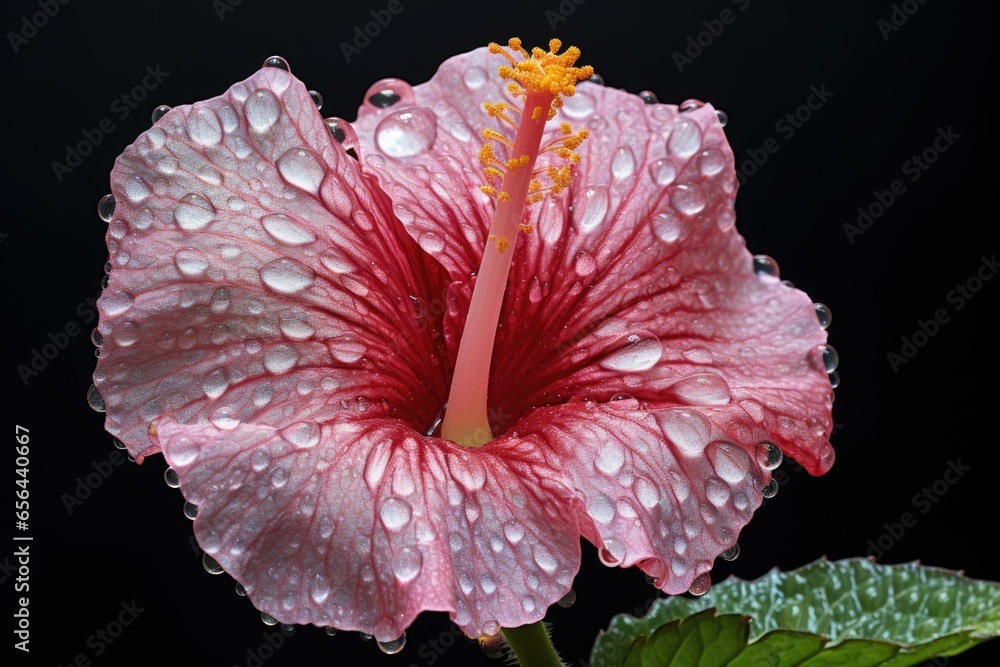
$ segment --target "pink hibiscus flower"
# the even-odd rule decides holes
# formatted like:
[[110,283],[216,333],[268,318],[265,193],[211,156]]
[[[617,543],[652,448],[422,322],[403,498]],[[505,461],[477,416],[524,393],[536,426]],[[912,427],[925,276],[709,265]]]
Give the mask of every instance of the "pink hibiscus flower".
[[[708,105],[671,106],[592,83],[572,84],[592,71],[571,66],[577,52],[526,54],[516,48],[473,51],[444,62],[432,80],[415,88],[395,79],[371,87],[355,124],[322,117],[304,85],[282,67],[265,67],[217,98],[170,110],[122,154],[112,171],[113,216],[106,202],[111,273],[99,306],[103,345],[94,380],[107,411],[106,425],[138,461],[162,450],[196,516],[193,527],[201,547],[243,585],[254,605],[279,621],[356,630],[394,641],[423,610],[446,611],[470,637],[535,622],[569,590],[580,563],[580,536],[597,546],[606,564],[640,567],[668,594],[706,588],[713,560],[731,547],[761,501],[783,450],[816,475],[832,466],[830,352],[810,298],[780,281],[766,260],[757,269],[734,225],[735,174],[732,153],[715,110]],[[486,305],[469,305],[478,282]]]

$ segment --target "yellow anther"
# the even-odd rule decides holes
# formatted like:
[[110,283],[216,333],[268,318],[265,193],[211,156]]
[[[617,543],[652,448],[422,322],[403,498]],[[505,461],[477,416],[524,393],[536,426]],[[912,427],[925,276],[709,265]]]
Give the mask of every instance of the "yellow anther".
[[559,127],[564,135],[568,135],[572,133],[572,129],[569,122],[561,122]]
[[501,191],[498,195],[498,201],[508,201],[510,197],[509,193],[505,191]]
[[513,142],[497,130],[487,128],[483,130],[483,137],[488,140],[495,140],[509,147],[513,147]]
[[494,235],[489,235],[489,241],[495,244],[499,253],[502,254],[511,246],[506,236],[498,237]]
[[523,224],[520,224],[520,231],[524,233],[531,233],[534,231],[534,227],[531,225],[525,224],[521,223]]

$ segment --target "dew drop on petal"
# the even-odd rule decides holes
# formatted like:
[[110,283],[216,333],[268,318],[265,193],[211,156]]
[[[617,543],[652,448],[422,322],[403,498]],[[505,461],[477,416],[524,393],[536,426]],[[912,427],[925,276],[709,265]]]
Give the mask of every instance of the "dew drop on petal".
[[196,440],[187,436],[178,436],[175,440],[171,442],[170,451],[172,465],[183,467],[192,463],[197,459],[201,451],[200,443]]
[[699,162],[701,173],[705,176],[713,176],[721,171],[725,167],[727,160],[724,154],[719,150],[715,148],[710,148],[702,152]]
[[693,411],[672,409],[658,415],[658,420],[665,435],[683,454],[697,455],[702,453],[708,443],[711,432],[710,424],[703,416]]
[[574,264],[574,269],[578,276],[585,277],[592,275],[597,270],[597,266],[596,262],[592,256],[585,252],[581,251],[578,255]]
[[671,184],[676,179],[677,173],[676,168],[670,160],[666,159],[662,159],[654,162],[649,166],[649,174],[656,184],[663,186]]
[[743,481],[749,472],[750,464],[750,458],[743,449],[732,443],[718,441],[709,444],[706,450],[706,455],[719,477],[731,484],[737,484]]
[[252,128],[261,133],[273,126],[279,118],[281,113],[280,103],[271,91],[266,89],[259,89],[250,94],[249,98],[246,102],[245,110],[247,119]]
[[719,555],[720,558],[727,561],[732,561],[736,560],[739,556],[741,552],[740,545],[736,544]]
[[783,460],[783,454],[780,448],[772,442],[768,441],[763,441],[756,446],[755,451],[756,460],[759,466],[766,470],[773,470],[780,466]]
[[487,73],[482,68],[476,67],[470,67],[463,72],[463,80],[466,86],[474,90],[483,86],[488,79]]
[[556,559],[548,549],[543,544],[535,544],[532,549],[532,554],[536,564],[547,573],[551,573],[555,571],[557,567],[557,563]]
[[586,188],[583,192],[584,200],[573,205],[582,208],[577,221],[581,231],[591,231],[603,222],[607,214],[609,203],[609,196],[606,186],[595,186]]
[[318,424],[314,422],[298,422],[284,428],[280,431],[282,438],[297,448],[302,449],[306,449],[314,447],[319,443],[320,437],[320,428]]
[[113,217],[116,203],[113,195],[109,194],[102,197],[99,202],[97,208],[98,216],[105,222],[110,222]]
[[662,356],[663,346],[656,337],[642,338],[632,341],[630,336],[629,344],[611,353],[599,362],[602,367],[609,370],[625,372],[635,372],[647,370],[655,366]]
[[727,405],[731,400],[731,393],[729,385],[723,377],[715,374],[703,374],[686,378],[673,386],[672,391],[677,398],[691,405]]
[[596,108],[595,102],[592,96],[584,92],[577,88],[576,92],[573,96],[565,97],[563,100],[562,113],[573,119],[583,119],[592,115]]
[[322,94],[315,90],[309,90],[308,93],[316,106],[317,110],[321,110],[324,103],[324,100]]
[[265,230],[276,240],[292,246],[298,246],[313,242],[316,238],[312,231],[283,214],[272,214],[261,217],[261,223]]
[[560,607],[567,608],[572,607],[576,601],[577,595],[573,589],[570,589],[564,596],[557,601],[557,603]]
[[209,267],[209,263],[207,257],[199,250],[192,248],[182,248],[175,254],[174,261],[175,266],[182,275],[190,277],[199,277],[203,275]]
[[623,179],[632,175],[636,166],[634,154],[628,146],[619,147],[613,159],[611,168],[613,176],[619,179]]
[[598,550],[599,559],[605,565],[609,567],[614,567],[621,564],[625,558],[626,552],[625,544],[621,541],[612,537],[604,538],[604,546]]
[[830,325],[832,321],[832,312],[827,305],[820,303],[814,303],[814,308],[818,318],[819,324],[822,329],[827,329]]
[[95,385],[91,385],[87,392],[87,401],[89,406],[96,412],[106,412],[105,404],[103,399]]
[[271,463],[271,456],[268,450],[264,447],[260,447],[253,452],[250,463],[254,471],[259,472],[263,471]]
[[437,127],[437,119],[433,112],[423,107],[408,107],[392,113],[381,120],[375,131],[375,143],[383,153],[394,158],[405,158],[418,155],[430,149],[436,139]]
[[834,347],[830,345],[821,345],[819,349],[822,355],[822,359],[826,373],[833,373],[837,368],[839,364],[839,355]]
[[668,152],[683,157],[689,157],[699,150],[702,140],[702,134],[700,128],[696,122],[686,119],[677,121],[668,139],[667,144]]
[[167,486],[171,488],[179,488],[180,484],[178,474],[173,468],[167,467],[164,472],[164,480]]
[[764,498],[772,498],[776,496],[779,488],[778,480],[772,478],[763,488],[761,492]]
[[383,502],[379,510],[379,516],[384,526],[390,530],[397,530],[403,527],[410,521],[412,514],[412,508],[406,501],[394,497],[390,497]]
[[185,516],[189,519],[193,520],[197,518],[198,512],[198,507],[194,504],[190,502],[185,502],[183,508],[183,512]]
[[264,360],[264,366],[270,373],[279,374],[289,371],[296,364],[299,358],[298,354],[292,347],[282,344],[273,348],[266,353]]
[[600,448],[598,455],[595,460],[595,465],[598,470],[608,475],[612,475],[616,473],[623,467],[625,460],[625,453],[624,448],[617,440],[607,440]]
[[779,277],[780,271],[777,263],[774,259],[767,255],[760,254],[753,257],[753,269],[756,274],[766,276]]
[[638,94],[645,104],[650,105],[657,104],[659,100],[655,93],[651,91],[643,91]]
[[384,641],[377,641],[377,644],[381,651],[387,654],[396,654],[403,650],[406,642],[406,636],[404,631],[404,634],[394,640]]
[[304,289],[313,283],[315,275],[312,269],[295,260],[287,258],[280,258],[272,261],[264,265],[260,270],[261,279],[267,286],[278,292],[286,294],[294,294]]
[[216,210],[208,200],[198,194],[190,193],[182,198],[174,210],[174,219],[181,228],[190,231],[195,231],[203,229],[215,218]]
[[662,241],[666,243],[672,243],[676,241],[680,238],[683,228],[681,220],[676,213],[669,211],[654,214],[650,222],[652,230],[657,237]]
[[697,214],[704,210],[707,204],[707,200],[703,190],[699,185],[693,183],[691,184],[681,184],[677,186],[672,198],[671,203],[675,209],[683,215],[692,216]]
[[326,170],[321,159],[313,150],[305,147],[300,147],[287,150],[276,161],[278,171],[282,178],[291,185],[315,195],[317,194],[325,176]]
[[260,614],[261,619],[264,624],[270,626],[274,626],[278,624],[278,622],[276,619],[265,612],[261,611]]
[[418,237],[418,244],[427,252],[433,254],[441,252],[445,246],[444,241],[441,236],[433,232],[421,232]]
[[221,142],[223,134],[221,122],[215,112],[208,106],[196,104],[187,118],[186,125],[188,134],[193,142],[209,147],[217,145]]
[[127,311],[133,305],[133,298],[131,294],[123,291],[119,291],[111,294],[102,296],[100,303],[104,314],[108,317],[116,317]]
[[407,546],[400,550],[392,565],[395,576],[402,583],[406,583],[416,578],[422,569],[423,557],[419,549]]
[[697,596],[701,596],[708,592],[711,586],[711,579],[709,573],[704,573],[695,578],[688,592],[692,595]]
[[206,552],[202,554],[202,565],[206,572],[213,575],[223,574],[224,570],[214,558]]

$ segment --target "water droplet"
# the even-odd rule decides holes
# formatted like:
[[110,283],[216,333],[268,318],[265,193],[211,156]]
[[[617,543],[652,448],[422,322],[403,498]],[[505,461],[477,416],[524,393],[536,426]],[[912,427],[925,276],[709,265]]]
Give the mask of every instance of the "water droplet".
[[581,251],[578,255],[574,264],[574,269],[578,276],[585,277],[592,275],[597,269],[597,264],[593,257],[585,252]]
[[390,530],[396,530],[403,527],[410,521],[412,514],[412,508],[406,501],[394,497],[390,497],[383,502],[378,513],[384,526]]
[[715,374],[704,374],[689,377],[679,382],[672,387],[672,391],[677,398],[691,405],[727,405],[731,400],[731,393],[729,385],[723,377]]
[[165,482],[168,487],[173,488],[179,488],[180,484],[178,475],[176,471],[172,468],[169,467],[165,469],[163,477]]
[[206,572],[213,575],[223,574],[224,570],[214,558],[207,553],[202,553],[202,565]]
[[604,546],[598,551],[599,559],[605,566],[612,567],[616,567],[624,560],[625,554],[625,545],[617,539],[609,537],[604,540]]
[[680,112],[685,112],[695,110],[705,105],[703,101],[696,99],[692,98],[684,101],[680,104],[678,108]]
[[724,111],[720,110],[716,110],[717,117],[721,126],[724,127],[728,124],[728,114]]
[[707,199],[702,188],[698,184],[693,183],[689,184],[678,184],[671,200],[672,206],[679,212],[685,215],[692,216],[697,214],[704,210],[707,205]]
[[315,277],[313,270],[295,260],[287,258],[282,258],[270,262],[264,265],[260,271],[261,278],[266,285],[278,292],[286,294],[293,294],[302,290],[312,284]]
[[567,608],[571,607],[576,601],[577,595],[573,589],[570,589],[566,595],[559,599],[557,603],[560,607]]
[[190,502],[185,502],[183,508],[183,512],[185,516],[189,519],[193,520],[197,517],[198,513],[198,507],[194,504]]
[[645,104],[653,105],[658,103],[658,99],[655,93],[651,91],[643,91],[638,94]]
[[829,307],[822,303],[814,303],[814,308],[821,328],[826,329],[829,327],[832,321],[832,313],[829,308]]
[[740,544],[736,543],[730,548],[720,554],[720,558],[727,561],[733,561],[737,559],[741,552]]
[[608,475],[612,475],[616,473],[623,467],[625,460],[625,451],[623,446],[616,440],[609,440],[600,446],[600,450],[594,464],[598,470]]
[[331,627],[327,627],[326,629],[325,627],[325,633],[329,636],[335,636],[338,632],[339,631],[335,628]]
[[543,544],[535,544],[532,550],[533,557],[536,563],[541,569],[550,574],[556,570],[558,564],[555,557],[551,553]]
[[755,451],[756,460],[759,466],[766,470],[773,470],[779,467],[783,460],[783,454],[780,448],[772,442],[768,441],[763,441],[756,446]]
[[604,78],[599,74],[595,73],[589,78],[585,80],[585,82],[592,83],[598,85],[604,86],[605,82]]
[[677,155],[681,157],[688,157],[694,154],[701,148],[702,138],[702,134],[700,128],[696,122],[686,119],[682,119],[676,123],[667,141],[667,147],[668,153]]
[[635,160],[634,155],[629,147],[623,146],[618,149],[612,162],[612,173],[616,178],[621,179],[627,178],[633,174],[635,167]]
[[292,445],[300,449],[306,449],[314,447],[319,443],[320,437],[320,428],[318,424],[314,422],[298,422],[284,428],[280,431],[283,438]]
[[106,410],[105,404],[103,399],[95,385],[91,385],[87,392],[87,401],[89,406],[96,412],[105,412]]
[[97,208],[98,216],[105,222],[110,222],[114,214],[116,203],[114,196],[111,194],[107,194],[100,199]]
[[653,180],[659,185],[663,186],[668,185],[675,180],[677,173],[676,168],[669,159],[662,159],[654,162],[649,166],[649,173]]
[[244,586],[238,582],[236,582],[235,587],[235,592],[238,596],[245,597],[247,596],[247,592]]
[[393,562],[393,571],[397,579],[402,583],[406,583],[415,579],[422,569],[423,558],[420,550],[412,547],[404,547],[399,553]]
[[595,111],[596,107],[593,97],[577,88],[576,92],[573,96],[563,98],[562,112],[567,116],[573,119],[583,119],[592,115]]
[[419,245],[428,253],[433,254],[441,252],[445,246],[444,241],[438,233],[430,232],[423,232],[419,234],[418,241]]
[[675,213],[671,211],[654,214],[650,224],[653,232],[661,241],[668,243],[673,243],[679,239],[683,230],[683,225],[679,216]]
[[151,114],[151,122],[155,124],[157,122],[165,116],[171,109],[171,107],[167,105],[160,105],[155,107]]
[[254,471],[261,472],[270,464],[271,458],[270,454],[265,447],[260,447],[254,451],[251,457],[251,466]]
[[339,143],[344,143],[346,136],[341,119],[333,117],[323,119],[334,138]]
[[701,173],[705,176],[713,176],[721,171],[725,167],[727,160],[725,156],[720,150],[714,148],[710,148],[702,152],[699,162]]
[[718,441],[709,444],[705,451],[712,466],[722,479],[731,484],[737,484],[743,481],[749,472],[750,466],[750,459],[748,454],[740,447],[732,443]]
[[358,633],[360,639],[363,641],[370,641],[373,639],[373,635],[367,633],[361,632]]
[[278,172],[286,182],[313,195],[317,195],[326,173],[326,169],[322,160],[313,150],[305,147],[296,147],[288,150],[279,157],[276,162]]
[[310,243],[317,239],[309,228],[303,226],[288,216],[281,214],[272,214],[261,217],[261,223],[265,230],[275,239],[283,243],[294,246]]
[[839,355],[833,346],[829,345],[821,345],[819,348],[822,355],[822,360],[827,373],[833,373],[837,368],[839,364]]
[[277,122],[281,114],[281,106],[278,100],[270,90],[260,89],[251,93],[245,107],[245,114],[250,125],[255,131],[262,132],[268,130]]
[[396,639],[387,641],[377,641],[377,645],[384,653],[392,655],[400,652],[404,648],[406,641],[405,631],[401,636]]
[[270,67],[275,67],[290,72],[290,68],[288,62],[283,58],[279,56],[271,56],[264,61],[261,68]]
[[760,254],[753,257],[753,269],[756,274],[775,277],[779,277],[780,272],[778,264],[774,259],[767,255]]
[[321,110],[324,102],[323,97],[318,91],[312,90],[307,91],[316,106],[317,110]]
[[174,263],[179,272],[184,276],[193,277],[199,277],[203,275],[209,267],[209,263],[207,257],[200,251],[193,248],[187,247],[179,250],[174,258]]
[[295,365],[299,358],[298,353],[290,346],[282,344],[275,347],[268,351],[265,356],[264,363],[265,368],[270,372],[276,374],[280,374],[288,371]]
[[483,86],[488,79],[486,71],[478,67],[470,67],[463,72],[463,80],[466,86],[474,90]]
[[662,356],[663,346],[656,337],[644,338],[637,338],[633,340],[630,336],[629,344],[613,352],[600,361],[600,365],[605,369],[625,372],[635,372],[647,370],[655,366]]
[[658,420],[665,435],[682,453],[690,455],[698,455],[704,451],[711,433],[710,423],[700,414],[693,411],[672,409],[658,415]]
[[711,586],[711,578],[709,573],[704,573],[695,578],[688,592],[692,595],[697,596],[701,596],[708,592]]
[[368,99],[369,103],[378,108],[387,108],[392,106],[399,102],[401,98],[397,93],[390,89],[386,89],[377,92],[369,96]]
[[436,139],[437,121],[433,112],[423,107],[408,107],[385,116],[379,124],[375,132],[375,138],[378,148],[387,155],[394,158],[404,158],[418,155],[430,149]]
[[585,189],[583,193],[585,198],[583,202],[578,205],[583,209],[578,218],[578,225],[582,231],[590,231],[594,229],[604,220],[608,210],[609,202],[609,196],[606,186],[593,186]]
[[209,147],[217,145],[221,142],[223,134],[221,122],[215,112],[209,107],[202,104],[196,104],[191,110],[186,122],[186,127],[189,137],[196,143]]
[[508,651],[506,649],[507,643],[504,637],[498,632],[493,635],[479,636],[478,642],[481,649],[486,656],[491,659],[498,659],[504,657]]
[[487,636],[492,636],[496,635],[500,633],[501,627],[497,621],[492,620],[486,622],[483,626],[482,633]]
[[762,496],[765,498],[772,498],[776,496],[779,489],[779,485],[776,479],[772,478],[762,489]]
[[831,388],[837,388],[840,384],[840,376],[839,372],[835,371],[829,374],[831,384]]
[[174,219],[181,228],[190,231],[202,230],[215,218],[216,210],[208,200],[198,194],[190,193],[182,198],[174,210]]
[[274,626],[278,624],[278,620],[273,617],[265,612],[261,611],[260,614],[261,619],[264,624],[270,626]]

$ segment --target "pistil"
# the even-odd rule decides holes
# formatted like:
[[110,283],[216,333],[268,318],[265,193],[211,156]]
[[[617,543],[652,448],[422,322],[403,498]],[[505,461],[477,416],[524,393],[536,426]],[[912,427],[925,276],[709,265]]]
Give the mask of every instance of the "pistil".
[[[496,130],[486,129],[483,134],[487,142],[480,153],[486,184],[481,188],[497,202],[459,348],[448,404],[442,427],[442,437],[468,447],[480,447],[495,438],[487,414],[488,379],[497,326],[517,238],[520,230],[531,231],[522,223],[525,206],[540,199],[546,190],[556,195],[569,183],[569,166],[534,169],[539,153],[549,151],[571,163],[579,162],[580,156],[572,151],[587,137],[586,132],[573,134],[567,123],[560,126],[564,136],[542,145],[546,122],[553,117],[561,103],[560,95],[573,95],[576,81],[593,76],[592,67],[572,67],[580,52],[573,47],[560,55],[556,53],[561,45],[558,40],[551,40],[549,54],[535,48],[529,58],[516,38],[509,41],[510,49],[525,60],[518,60],[496,44],[489,45],[491,52],[504,55],[512,65],[499,68],[500,76],[512,80],[509,90],[525,101],[522,109],[503,103],[485,105],[488,114],[517,130],[512,141]],[[507,160],[498,158],[490,141],[510,152]],[[552,182],[546,189],[536,176]]]

